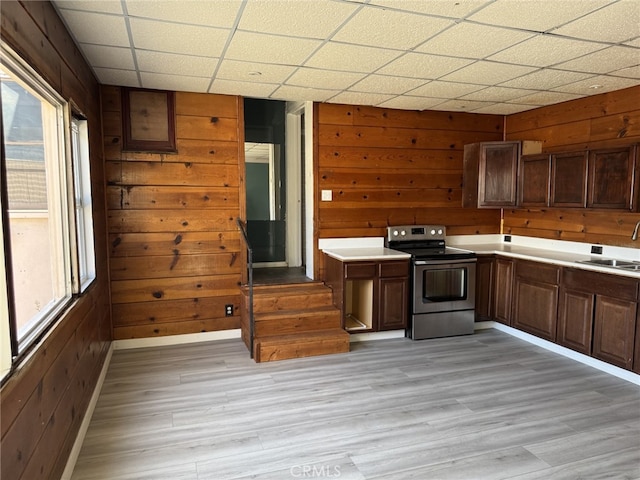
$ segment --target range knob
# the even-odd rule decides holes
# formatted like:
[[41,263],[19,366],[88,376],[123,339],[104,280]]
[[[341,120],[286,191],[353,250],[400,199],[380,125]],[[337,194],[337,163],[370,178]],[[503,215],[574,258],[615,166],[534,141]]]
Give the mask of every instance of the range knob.
[[430,232],[431,235],[435,235],[436,232],[435,229],[432,229]]
[[443,230],[441,229],[439,229],[438,232],[439,235],[442,235],[443,234]]
[[393,236],[398,236],[398,231],[396,230],[393,231]]
[[406,231],[404,230],[403,230],[400,232],[401,236],[405,236],[406,235]]

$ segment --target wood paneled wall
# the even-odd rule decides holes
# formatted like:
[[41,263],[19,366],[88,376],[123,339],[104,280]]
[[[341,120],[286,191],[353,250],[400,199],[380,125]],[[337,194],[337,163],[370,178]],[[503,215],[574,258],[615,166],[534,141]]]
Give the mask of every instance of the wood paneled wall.
[[[102,86],[102,99],[107,185],[109,245],[114,339],[141,338],[239,328],[239,286],[245,263],[245,252],[235,220],[239,216],[244,219],[244,140],[242,99],[232,96],[184,93],[176,93],[176,118],[177,154],[122,152],[121,88]],[[224,317],[225,304],[234,304],[234,317]]]
[[[386,236],[386,227],[391,225],[433,223],[446,225],[448,234],[498,233],[500,228],[500,210],[463,209],[461,205],[463,146],[468,143],[503,140],[503,116],[431,111],[420,112],[331,104],[318,104],[314,117],[315,161],[314,165],[315,191],[314,240],[326,238]],[[322,255],[316,249],[316,274],[321,279]],[[331,190],[334,198],[331,202],[321,201],[321,190]]]
[[71,99],[88,118],[93,196],[93,207],[97,277],[96,281],[69,309],[50,333],[8,379],[0,390],[1,432],[0,478],[16,480],[60,478],[92,394],[110,344],[111,332],[107,258],[104,174],[98,84],[50,2],[29,2],[1,1],[0,10],[2,39],[36,70],[64,99]]
[[[539,140],[543,142],[543,151],[582,151],[594,146],[617,146],[640,142],[640,86],[611,92],[511,115],[506,118],[506,140]],[[640,214],[627,212],[584,209],[548,209],[512,209],[504,211],[504,232],[518,235],[640,248],[640,242],[630,240],[636,222],[640,220]],[[636,165],[636,175],[640,175],[640,165]]]

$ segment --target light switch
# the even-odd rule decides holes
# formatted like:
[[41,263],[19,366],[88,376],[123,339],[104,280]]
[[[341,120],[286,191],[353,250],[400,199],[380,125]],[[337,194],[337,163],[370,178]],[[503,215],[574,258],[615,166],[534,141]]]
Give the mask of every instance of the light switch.
[[321,193],[321,200],[324,201],[332,201],[332,190],[322,190]]

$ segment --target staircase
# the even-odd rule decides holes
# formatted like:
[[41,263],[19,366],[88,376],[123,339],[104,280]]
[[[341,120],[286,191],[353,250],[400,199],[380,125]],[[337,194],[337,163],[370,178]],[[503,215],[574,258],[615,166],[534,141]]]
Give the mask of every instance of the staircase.
[[[253,286],[254,304],[254,349],[253,354],[255,362],[263,362],[337,353],[349,352],[349,334],[341,328],[341,312],[332,304],[332,290],[320,282],[309,282],[283,285],[257,285]],[[243,287],[242,316],[242,339],[250,349],[249,326],[249,296],[247,287]]]

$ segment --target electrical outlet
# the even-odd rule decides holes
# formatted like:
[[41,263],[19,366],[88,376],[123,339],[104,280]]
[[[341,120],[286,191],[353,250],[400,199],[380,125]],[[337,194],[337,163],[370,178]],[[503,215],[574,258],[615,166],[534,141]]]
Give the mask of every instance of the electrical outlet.
[[233,305],[231,304],[226,304],[225,307],[225,316],[233,316]]
[[505,235],[504,238],[504,242],[511,242],[511,235]]
[[591,246],[591,253],[594,254],[602,254],[603,250],[603,247],[601,246]]

